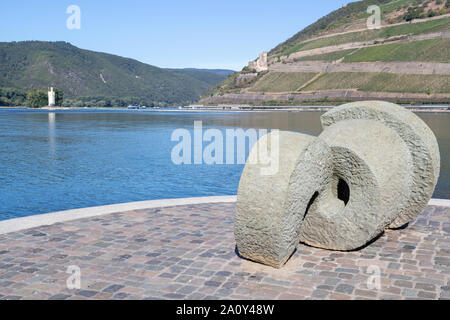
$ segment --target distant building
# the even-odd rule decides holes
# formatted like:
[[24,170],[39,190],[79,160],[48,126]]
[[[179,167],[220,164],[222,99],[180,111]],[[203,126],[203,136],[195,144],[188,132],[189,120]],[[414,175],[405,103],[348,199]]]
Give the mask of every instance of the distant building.
[[250,61],[248,64],[248,66],[250,70],[254,70],[257,72],[265,71],[268,70],[267,56],[267,52],[262,52],[256,61]]
[[48,106],[52,107],[55,106],[55,98],[56,100],[54,89],[53,91],[53,87],[51,87],[49,92],[48,93]]

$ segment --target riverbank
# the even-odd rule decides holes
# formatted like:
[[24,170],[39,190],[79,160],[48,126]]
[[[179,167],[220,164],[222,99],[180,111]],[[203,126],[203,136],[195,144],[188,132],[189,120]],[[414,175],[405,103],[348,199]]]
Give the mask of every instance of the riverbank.
[[411,93],[411,94],[391,92],[372,92],[366,91],[337,89],[335,90],[309,91],[299,92],[254,92],[246,91],[225,93],[202,98],[198,103],[204,105],[221,105],[226,104],[249,105],[253,106],[262,105],[272,106],[277,105],[318,105],[316,104],[326,105],[330,104],[334,105],[338,105],[350,102],[374,100],[379,100],[392,102],[404,105],[444,105],[448,106],[450,100],[448,93],[442,93],[429,95],[424,93]]
[[[375,242],[359,251],[349,252],[337,252],[314,248],[300,244],[292,257],[282,269],[275,269],[240,258],[236,253],[233,229],[234,203],[215,198],[214,203],[179,204],[168,201],[165,205],[145,209],[135,206],[123,207],[117,212],[59,222],[0,235],[0,299],[67,299],[71,300],[96,299],[450,299],[450,265],[447,221],[450,207],[430,205],[404,230],[388,230]],[[81,288],[69,289],[67,283],[69,267],[80,271]],[[368,284],[374,268],[378,268],[380,276],[379,287],[371,288]]]
[[[271,112],[275,111],[294,112],[292,111],[299,112],[305,111],[309,112],[314,111],[321,112],[325,112],[339,105],[302,105],[269,106],[235,105],[217,106],[200,106],[190,107],[190,106],[175,108],[157,108],[135,109],[131,109],[119,107],[89,108],[85,107],[81,108],[77,107],[48,107],[40,108],[18,107],[0,107],[0,109],[21,109],[34,110],[57,111],[87,111],[91,110],[112,111],[154,112],[232,112]],[[450,112],[450,105],[414,105],[404,104],[403,107],[413,112],[430,112],[434,113],[439,112]]]

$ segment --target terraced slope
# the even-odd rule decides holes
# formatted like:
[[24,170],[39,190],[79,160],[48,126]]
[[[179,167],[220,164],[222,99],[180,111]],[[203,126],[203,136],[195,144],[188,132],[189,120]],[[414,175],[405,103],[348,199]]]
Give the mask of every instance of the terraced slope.
[[[450,103],[450,1],[426,0],[377,1],[382,9],[382,25],[380,29],[369,30],[365,24],[368,15],[366,11],[369,1],[360,1],[338,10],[319,20],[268,52],[268,70],[257,74],[247,67],[216,87],[201,99],[201,103],[207,104],[230,103],[255,104],[297,104],[317,102],[338,102],[372,98],[409,103]],[[242,82],[237,81],[246,74],[249,80]]]

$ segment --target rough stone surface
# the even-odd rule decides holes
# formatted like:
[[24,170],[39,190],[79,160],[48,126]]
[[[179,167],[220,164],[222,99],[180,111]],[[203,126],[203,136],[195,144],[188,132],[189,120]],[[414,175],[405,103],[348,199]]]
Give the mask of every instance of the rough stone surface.
[[[397,105],[381,101],[363,101],[343,105],[324,114],[321,119],[324,130],[318,138],[291,132],[277,133],[277,144],[268,141],[274,137],[272,133],[260,139],[251,152],[240,181],[235,224],[236,246],[243,257],[275,267],[283,266],[294,250],[298,240],[316,247],[345,251],[359,249],[371,242],[387,228],[397,228],[413,220],[422,210],[430,199],[439,175],[440,159],[439,151],[435,136],[426,124],[414,114]],[[257,161],[262,149],[271,155],[270,164],[277,163],[277,171],[270,174],[262,173],[267,163]],[[275,153],[266,150],[270,144],[279,148]]]
[[405,143],[396,132],[380,122],[369,120],[349,120],[337,122],[330,126],[325,127],[324,132],[318,137],[325,141],[332,149],[333,162],[333,172],[323,191],[319,191],[318,197],[312,204],[305,217],[301,232],[301,241],[313,246],[336,250],[353,250],[362,247],[381,233],[397,216],[400,209],[404,207],[410,193],[409,172],[411,165],[411,156]]
[[440,168],[440,156],[437,141],[431,129],[417,116],[413,113],[393,103],[378,101],[365,101],[363,102],[354,102],[337,107],[322,115],[321,120],[324,129],[338,122],[353,119],[368,119],[375,120],[396,131],[406,144],[412,159],[412,167],[409,173],[410,179],[409,179],[411,191],[407,203],[401,210],[396,220],[389,226],[392,228],[397,228],[411,221],[421,212],[428,202],[431,197],[438,179]]
[[[279,267],[283,265],[294,251],[299,241],[301,224],[308,204],[316,191],[320,189],[331,174],[332,162],[331,152],[328,146],[318,138],[298,133],[288,132],[272,132],[259,140],[252,149],[240,180],[237,199],[237,208],[235,216],[235,238],[239,254],[243,257],[275,267]],[[261,151],[271,155],[270,164],[278,163],[276,172],[262,172],[267,165],[264,161],[256,161]],[[278,140],[278,150],[274,149],[276,140]]]

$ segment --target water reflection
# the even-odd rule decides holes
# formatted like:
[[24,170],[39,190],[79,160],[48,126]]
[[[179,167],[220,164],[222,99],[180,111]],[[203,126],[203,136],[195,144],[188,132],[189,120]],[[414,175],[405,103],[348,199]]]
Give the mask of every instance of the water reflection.
[[55,127],[56,117],[55,113],[52,112],[48,114],[48,131],[49,147],[49,151],[52,158],[54,158],[55,154],[56,145],[55,144],[56,139],[55,134]]

